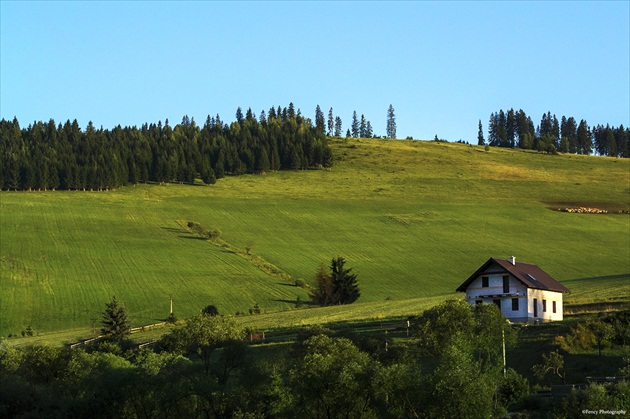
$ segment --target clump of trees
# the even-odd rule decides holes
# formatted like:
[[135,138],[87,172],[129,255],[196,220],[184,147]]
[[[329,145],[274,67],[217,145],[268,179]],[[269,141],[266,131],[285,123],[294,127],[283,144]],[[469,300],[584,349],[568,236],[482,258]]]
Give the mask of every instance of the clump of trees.
[[311,120],[300,115],[290,103],[288,108],[270,108],[268,114],[263,111],[257,119],[249,108],[245,115],[238,107],[235,122],[229,123],[223,122],[218,115],[208,116],[203,126],[198,126],[194,120],[185,115],[179,125],[171,126],[169,121],[143,124],[140,128],[119,125],[110,130],[96,127],[90,121],[83,131],[76,120],[58,124],[52,119],[47,122],[36,121],[22,129],[17,119],[0,121],[0,190],[107,190],[125,185],[150,182],[164,183],[171,182],[194,184],[197,178],[209,185],[226,176],[281,170],[297,170],[315,167],[330,167],[333,163],[333,156],[323,131],[313,126]]
[[[162,337],[152,349],[113,351],[111,345],[85,349],[56,348],[36,345],[17,348],[0,341],[0,417],[125,417],[196,418],[207,417],[288,418],[303,417],[458,418],[503,417],[510,406],[532,407],[535,403],[528,395],[528,381],[512,369],[503,370],[501,348],[503,334],[509,348],[516,336],[494,304],[471,306],[462,301],[449,301],[427,310],[415,320],[416,326],[410,340],[388,351],[376,350],[368,340],[335,335],[321,326],[303,330],[292,345],[252,346],[246,344],[247,332],[234,318],[216,314],[213,306]],[[625,410],[627,402],[628,383],[602,385],[594,383],[546,409],[558,417],[576,417],[584,409]],[[379,333],[378,346],[383,342]]]
[[478,128],[478,145],[486,145],[501,147],[516,147],[551,153],[559,152],[576,154],[591,154],[595,152],[600,155],[615,157],[630,157],[630,129],[622,126],[612,127],[608,124],[604,126],[600,124],[592,127],[583,119],[578,123],[574,117],[563,116],[560,120],[549,112],[542,115],[539,125],[535,126],[531,118],[522,110],[515,111],[511,109],[506,112],[502,110],[491,113],[489,120],[487,142],[484,138],[481,119]]
[[608,314],[596,319],[590,319],[586,321],[578,323],[575,327],[571,328],[569,332],[566,336],[557,336],[556,341],[560,348],[569,353],[574,353],[583,350],[588,350],[597,349],[599,355],[602,355],[602,351],[611,346],[625,347],[630,340],[630,309]]
[[345,268],[346,260],[340,256],[332,259],[328,271],[322,263],[315,276],[316,285],[313,291],[311,291],[311,298],[314,303],[324,306],[331,305],[350,304],[356,301],[361,295],[358,285],[357,278],[357,274],[351,273],[352,268]]
[[203,238],[208,238],[206,239],[214,240],[220,238],[221,234],[222,234],[220,230],[216,228],[208,229],[203,226],[197,222],[189,221],[186,226],[194,233]]

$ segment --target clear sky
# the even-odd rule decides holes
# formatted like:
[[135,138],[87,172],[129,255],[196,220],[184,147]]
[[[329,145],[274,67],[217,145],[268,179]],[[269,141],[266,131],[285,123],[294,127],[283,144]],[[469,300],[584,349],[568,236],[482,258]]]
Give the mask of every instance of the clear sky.
[[371,121],[376,135],[385,135],[387,108],[391,103],[395,109],[398,137],[439,138],[476,142],[478,119],[486,130],[490,112],[520,107],[539,125],[542,113],[571,116],[593,124],[630,125],[630,1],[488,2],[164,2],[1,2],[1,118],[17,117],[23,127],[36,120],[63,122],[76,119],[83,128],[90,121],[105,128],[166,120],[177,124],[185,113],[202,125],[207,115],[219,114],[224,121],[234,121],[236,107],[251,108],[257,115],[272,106],[293,104],[312,119],[318,103],[327,117],[329,108],[342,119],[344,132],[349,127],[354,109]]

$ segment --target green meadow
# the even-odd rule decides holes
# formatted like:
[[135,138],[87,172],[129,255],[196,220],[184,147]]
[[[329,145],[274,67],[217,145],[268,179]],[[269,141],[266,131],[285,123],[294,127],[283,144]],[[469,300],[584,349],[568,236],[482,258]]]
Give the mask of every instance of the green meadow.
[[[297,324],[403,315],[458,295],[453,290],[491,256],[536,263],[573,291],[566,298],[570,304],[630,300],[630,160],[572,155],[555,156],[511,149],[484,149],[460,144],[375,140],[331,140],[336,161],[332,169],[272,173],[223,178],[213,186],[165,185],[138,185],[107,192],[0,192],[0,335],[18,334],[29,325],[39,334],[77,330],[90,332],[113,293],[127,306],[134,327],[163,321],[169,314],[169,295],[178,319],[190,316],[212,303],[224,314],[246,313],[257,303],[265,314],[247,317],[247,324],[260,320],[260,325]],[[300,278],[311,284],[317,267],[338,255],[344,256],[358,277],[362,295],[353,307],[295,309],[297,298],[306,303],[309,294],[291,282]],[[218,230],[229,249],[195,237],[185,228],[189,220]],[[588,206],[616,212],[604,215],[557,212],[556,208]],[[279,268],[272,276],[251,262],[254,256]]]

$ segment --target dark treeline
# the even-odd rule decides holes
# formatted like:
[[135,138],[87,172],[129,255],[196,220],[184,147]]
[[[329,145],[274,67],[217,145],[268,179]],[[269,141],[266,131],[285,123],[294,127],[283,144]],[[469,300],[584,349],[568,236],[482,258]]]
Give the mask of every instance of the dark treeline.
[[[246,341],[251,332],[243,328],[235,318],[218,315],[214,306],[166,334],[150,348],[134,349],[123,339],[111,339],[83,349],[57,348],[39,345],[18,347],[0,341],[0,417],[15,418],[312,418],[379,418],[468,419],[505,417],[509,410],[518,418],[579,418],[584,409],[626,410],[630,388],[627,382],[590,385],[582,390],[574,390],[563,399],[552,399],[548,402],[530,394],[530,382],[512,368],[503,369],[502,344],[510,351],[518,339],[515,326],[510,326],[494,304],[470,305],[460,300],[446,302],[427,310],[413,321],[410,338],[392,340],[380,331],[369,334],[327,330],[320,327],[298,330],[293,344],[251,346]],[[563,355],[555,351],[543,356],[543,363],[532,368],[542,384],[557,384],[566,378]],[[607,324],[626,336],[628,314],[619,313],[594,323]],[[585,342],[585,337],[576,331],[574,343]],[[601,325],[592,331],[603,330]]]
[[288,108],[270,108],[269,112],[262,111],[257,119],[250,108],[244,116],[240,107],[236,113],[236,121],[229,124],[223,122],[218,115],[214,117],[208,116],[202,128],[186,115],[181,123],[172,127],[169,122],[145,123],[139,128],[117,126],[111,130],[95,128],[91,121],[83,131],[76,120],[58,124],[52,119],[48,122],[36,122],[22,129],[17,119],[0,121],[0,190],[106,190],[140,182],[176,182],[193,184],[198,177],[208,185],[225,176],[280,170],[295,170],[332,165],[332,153],[326,142],[325,133],[312,125],[311,120],[303,117],[290,104]]
[[[584,119],[579,122],[573,117],[562,116],[561,121],[549,112],[543,114],[539,125],[536,128],[531,118],[522,110],[515,111],[511,109],[505,112],[501,108],[499,112],[490,114],[487,144],[491,146],[506,147],[518,147],[524,149],[531,149],[553,153],[558,152],[578,154],[590,154],[594,152],[600,155],[616,157],[629,157],[630,143],[630,129],[622,126],[616,127],[598,125],[590,127]],[[481,121],[479,123],[478,144],[482,145],[486,143],[483,137],[483,131]]]

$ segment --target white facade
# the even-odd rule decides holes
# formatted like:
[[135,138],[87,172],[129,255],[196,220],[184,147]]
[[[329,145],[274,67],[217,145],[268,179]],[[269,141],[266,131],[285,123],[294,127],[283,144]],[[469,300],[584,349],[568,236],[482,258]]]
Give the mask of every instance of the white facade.
[[559,292],[537,289],[528,287],[508,272],[497,273],[495,268],[494,272],[482,273],[473,281],[469,284],[466,290],[466,299],[470,304],[491,303],[497,304],[506,318],[514,322],[559,321],[563,320],[563,294]]

